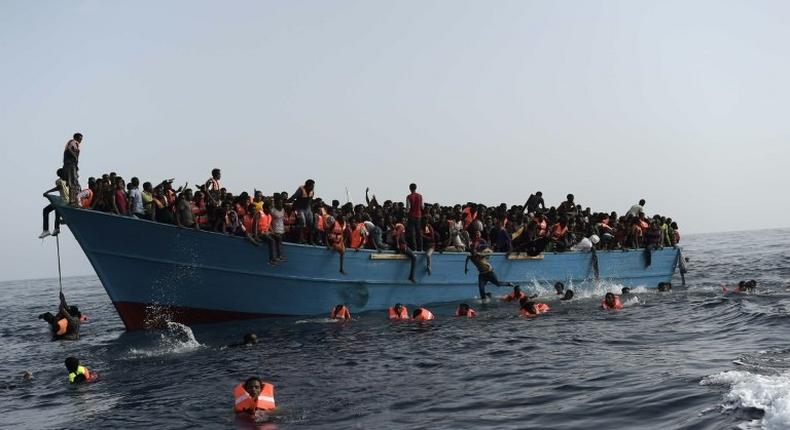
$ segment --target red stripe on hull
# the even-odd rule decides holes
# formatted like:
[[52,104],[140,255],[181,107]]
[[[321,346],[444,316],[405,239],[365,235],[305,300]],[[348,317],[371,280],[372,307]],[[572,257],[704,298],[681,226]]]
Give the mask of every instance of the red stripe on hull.
[[113,302],[127,330],[137,330],[162,327],[168,322],[177,322],[186,325],[221,322],[226,321],[255,319],[267,317],[281,316],[282,315],[217,310],[167,305],[138,303],[134,302]]

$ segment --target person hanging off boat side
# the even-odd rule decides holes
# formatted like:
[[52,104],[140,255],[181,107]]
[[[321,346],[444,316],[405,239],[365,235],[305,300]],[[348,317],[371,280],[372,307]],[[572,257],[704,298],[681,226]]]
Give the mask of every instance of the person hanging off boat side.
[[62,292],[59,293],[60,302],[58,311],[56,315],[47,312],[39,315],[38,318],[47,322],[50,326],[52,332],[53,340],[78,340],[81,321],[81,314],[76,306],[69,307]]
[[[43,231],[39,236],[40,240],[50,235],[57,236],[60,231],[59,227],[61,223],[60,217],[53,204],[48,204],[43,210]],[[57,177],[54,187],[44,192],[43,195],[46,198],[49,193],[58,191],[60,198],[67,204],[71,204],[71,194],[65,171],[62,167],[56,171]],[[49,230],[49,214],[54,211],[55,213],[55,220],[54,229],[51,234]]]
[[405,255],[409,257],[410,263],[409,281],[416,283],[415,271],[416,269],[416,256],[413,251],[408,245],[406,235],[406,229],[403,223],[403,218],[395,226],[393,234],[394,248],[397,253]]
[[490,282],[497,286],[504,286],[515,287],[516,285],[511,282],[501,282],[497,277],[490,262],[487,260],[493,252],[486,246],[485,242],[480,240],[478,231],[476,245],[472,249],[470,255],[466,256],[464,273],[468,273],[468,263],[471,260],[478,271],[478,287],[481,300],[484,301],[488,298],[485,288],[486,284]]
[[256,422],[264,422],[269,420],[276,407],[274,389],[274,385],[263,381],[259,378],[255,376],[249,378],[244,382],[237,385],[233,388],[234,404],[233,409],[235,413],[252,419]]

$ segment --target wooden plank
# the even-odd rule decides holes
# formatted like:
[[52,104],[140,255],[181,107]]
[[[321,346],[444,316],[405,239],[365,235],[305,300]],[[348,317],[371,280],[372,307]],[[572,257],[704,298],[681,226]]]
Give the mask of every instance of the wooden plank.
[[534,256],[528,255],[527,253],[520,252],[518,253],[511,253],[507,255],[507,259],[510,260],[543,260],[545,255],[541,254]]
[[371,260],[408,260],[409,258],[406,254],[388,253],[373,253],[369,256]]

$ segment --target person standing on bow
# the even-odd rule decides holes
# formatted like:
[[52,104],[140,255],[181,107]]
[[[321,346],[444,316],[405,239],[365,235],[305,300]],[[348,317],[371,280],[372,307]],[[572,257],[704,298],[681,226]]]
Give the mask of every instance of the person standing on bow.
[[70,192],[70,196],[69,200],[70,204],[76,204],[77,200],[77,195],[81,189],[78,179],[78,161],[81,150],[81,146],[83,139],[83,135],[79,132],[74,134],[72,139],[67,142],[64,150],[63,161],[63,168]]

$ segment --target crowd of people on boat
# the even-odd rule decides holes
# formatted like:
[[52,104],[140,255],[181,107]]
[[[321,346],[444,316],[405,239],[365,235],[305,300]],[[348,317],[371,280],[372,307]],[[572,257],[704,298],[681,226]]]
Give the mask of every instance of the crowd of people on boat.
[[[557,205],[547,207],[541,191],[531,194],[524,204],[488,206],[472,202],[450,205],[425,202],[415,183],[410,185],[408,194],[403,201],[388,200],[381,202],[366,189],[366,204],[341,203],[337,200],[328,202],[316,197],[315,180],[309,179],[292,193],[280,192],[265,194],[259,190],[234,194],[221,185],[222,173],[218,168],[213,169],[209,178],[192,189],[186,184],[176,187],[173,179],[156,182],[142,182],[135,176],[128,180],[113,172],[89,178],[85,189],[79,185],[77,164],[83,136],[78,132],[65,146],[63,167],[57,171],[55,187],[44,193],[57,192],[69,204],[89,209],[185,227],[245,237],[256,243],[266,242],[270,249],[270,263],[275,264],[283,259],[282,241],[327,246],[343,253],[348,249],[394,250],[403,253],[464,252],[485,248],[498,252],[523,252],[534,255],[547,251],[560,252],[574,250],[644,248],[657,248],[676,245],[680,240],[678,224],[670,218],[656,214],[649,218],[645,212],[645,200],[641,200],[622,214],[615,212],[595,212],[577,202],[572,193]],[[44,210],[42,238],[49,235],[49,215],[55,208],[49,204]],[[54,235],[58,232],[59,219],[56,214]]]

